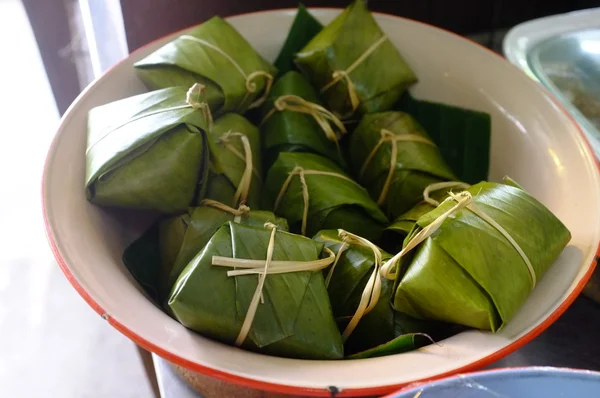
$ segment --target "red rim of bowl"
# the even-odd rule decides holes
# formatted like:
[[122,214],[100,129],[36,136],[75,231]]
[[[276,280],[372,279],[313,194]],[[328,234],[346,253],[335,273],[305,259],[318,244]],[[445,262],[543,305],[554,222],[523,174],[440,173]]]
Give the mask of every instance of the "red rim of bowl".
[[[74,276],[60,253],[51,231],[45,204],[45,179],[49,157],[56,143],[56,134],[49,149],[44,167],[42,185],[42,202],[44,222],[48,241],[56,261],[67,279],[85,301],[117,330],[143,348],[155,353],[168,361],[198,373],[241,386],[278,393],[308,396],[333,396],[333,392],[324,389],[290,386],[251,379],[207,367],[175,355],[148,341],[108,315],[80,284]],[[496,352],[465,366],[424,379],[404,383],[366,388],[345,389],[336,394],[336,397],[378,395],[386,394],[415,383],[426,382],[448,378],[457,374],[473,371],[497,361],[533,340],[559,318],[580,294],[595,269],[600,253],[600,241],[595,256],[586,273],[568,297],[549,316],[533,329],[512,343]],[[450,31],[422,22],[385,13],[373,12],[375,14],[414,22],[446,33],[471,43],[487,51],[515,68],[522,74],[522,71],[498,54],[476,42]],[[558,100],[541,87],[547,97],[569,118],[594,157],[593,152],[588,140],[577,122]],[[134,54],[157,42],[176,35],[193,27],[192,26],[159,38],[139,48],[101,75],[109,74],[113,68]],[[79,99],[94,85],[95,80],[80,94],[63,115],[60,124],[68,116]],[[229,18],[268,12],[277,12],[296,11],[295,8],[265,10],[229,16]],[[319,7],[312,7],[308,10],[327,10],[341,12],[341,8]],[[600,162],[596,159],[596,165],[600,174]]]

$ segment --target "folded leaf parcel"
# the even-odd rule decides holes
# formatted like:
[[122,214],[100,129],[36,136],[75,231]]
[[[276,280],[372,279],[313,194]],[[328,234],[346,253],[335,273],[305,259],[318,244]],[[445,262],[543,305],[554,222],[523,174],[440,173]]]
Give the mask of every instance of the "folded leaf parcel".
[[350,178],[339,173],[316,170],[306,170],[301,167],[295,167],[292,171],[288,173],[288,177],[283,184],[277,197],[274,206],[274,211],[276,211],[288,188],[294,176],[298,175],[302,186],[303,204],[304,204],[301,228],[302,235],[306,235],[307,222],[309,207],[309,193],[306,181],[305,176],[310,175],[316,175],[331,176],[352,182],[363,189],[360,185]]
[[[321,128],[325,134],[327,139],[335,143],[339,151],[338,141],[339,135],[347,132],[343,123],[331,112],[322,106],[318,104],[308,101],[299,96],[290,94],[281,96],[276,99],[273,104],[273,108],[266,114],[262,121],[262,124],[271,117],[276,111],[291,111],[306,114],[312,116],[317,123]],[[337,128],[338,133],[335,132],[332,125]]]
[[329,266],[335,260],[335,254],[330,249],[325,248],[329,255],[327,258],[311,261],[273,261],[272,258],[275,245],[275,239],[277,231],[277,226],[271,223],[266,223],[265,227],[271,229],[265,260],[256,260],[215,256],[212,257],[212,265],[219,266],[238,268],[227,272],[227,276],[231,277],[256,274],[258,277],[257,287],[251,301],[241,328],[235,343],[236,346],[241,346],[248,336],[262,296],[262,292],[267,275],[308,271],[316,271],[321,270]]
[[356,89],[356,88],[349,75],[365,60],[383,43],[389,38],[384,35],[370,46],[367,50],[348,67],[344,70],[337,70],[333,72],[331,81],[321,89],[321,93],[326,91],[342,80],[344,80],[347,86],[349,98],[352,106],[352,112],[356,111],[360,103]]
[[436,146],[433,142],[423,136],[416,134],[407,134],[397,135],[386,129],[382,129],[380,133],[381,137],[380,139],[366,159],[359,173],[359,177],[361,180],[368,166],[380,148],[385,143],[389,143],[391,146],[390,165],[387,177],[383,186],[379,197],[377,201],[377,205],[382,205],[385,201],[394,175],[398,152],[397,143],[403,141],[420,142],[432,146]]
[[527,266],[531,280],[531,291],[536,287],[536,275],[532,265],[527,256],[518,244],[506,230],[491,217],[473,203],[473,198],[470,192],[464,191],[456,194],[449,192],[449,197],[441,203],[453,201],[457,203],[420,231],[411,239],[406,244],[403,249],[384,264],[381,269],[381,275],[393,281],[397,276],[397,264],[400,259],[437,231],[446,219],[463,209],[467,209],[485,221],[492,226],[506,238],[519,254]]
[[245,86],[247,91],[246,96],[242,102],[243,104],[248,96],[256,92],[257,86],[254,80],[259,77],[263,76],[266,80],[266,86],[263,95],[251,104],[249,108],[254,108],[259,106],[266,100],[272,85],[274,77],[269,73],[265,71],[255,71],[249,74],[247,74],[237,62],[228,54],[220,48],[202,39],[188,35],[182,35],[181,39],[193,41],[209,48],[215,51],[227,59],[239,72],[245,80]]

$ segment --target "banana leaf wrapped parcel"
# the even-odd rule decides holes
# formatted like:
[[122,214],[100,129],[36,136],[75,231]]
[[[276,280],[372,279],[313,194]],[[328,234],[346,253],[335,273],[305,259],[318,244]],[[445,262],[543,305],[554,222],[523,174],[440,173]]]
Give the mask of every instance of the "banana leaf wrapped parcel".
[[404,242],[403,250],[386,262],[382,268],[382,274],[396,279],[396,289],[392,301],[395,309],[412,317],[449,322],[479,329],[497,331],[511,320],[527,299],[537,283],[570,241],[570,233],[560,220],[538,201],[508,180],[505,184],[481,182],[462,192],[454,193],[438,207],[420,217],[415,226]]
[[229,222],[217,231],[203,250],[195,256],[181,274],[175,284],[168,302],[170,309],[179,322],[203,335],[223,342],[266,354],[305,359],[337,359],[343,357],[343,346],[340,334],[332,314],[323,277],[321,270],[333,263],[333,253],[328,253],[322,258],[323,245],[305,237],[277,230],[274,225],[268,224],[263,227],[255,227]]
[[176,254],[173,260],[171,269],[168,275],[168,290],[171,288],[183,270],[188,264],[204,247],[218,229],[229,221],[252,226],[262,226],[268,222],[273,224],[283,231],[288,231],[287,219],[276,217],[271,211],[252,210],[248,207],[243,205],[236,209],[230,207],[218,202],[211,200],[204,200],[200,206],[189,209],[188,213],[181,217],[186,217],[187,221],[185,230]]
[[154,223],[136,240],[125,249],[123,256],[123,262],[134,277],[152,298],[160,305],[164,303],[175,281],[181,272],[199,251],[200,252],[217,230],[223,225],[230,221],[246,225],[262,226],[267,222],[273,223],[281,230],[288,231],[287,220],[275,216],[272,212],[251,209],[243,205],[236,209],[216,201],[205,199],[200,206],[188,209],[188,211],[179,215],[159,219]]
[[343,230],[322,230],[312,239],[321,242],[336,255],[336,260],[326,272],[326,283],[334,316],[342,332],[342,337],[345,341],[345,354],[351,358],[373,357],[409,351],[431,342],[431,339],[444,337],[449,327],[440,323],[413,319],[394,310],[391,305],[390,300],[394,285],[394,281],[382,278],[380,272],[383,261],[389,260],[392,256],[367,240]]
[[240,204],[244,204],[254,209],[260,209],[262,185],[262,169],[260,137],[259,129],[242,116],[232,113],[228,113],[217,119],[207,131],[207,138],[210,155],[210,164],[204,177],[205,184],[202,188],[203,197],[221,202],[229,206],[237,208]]
[[179,86],[189,87],[196,82],[206,86],[206,100],[215,114],[230,112],[244,113],[248,108],[259,106],[268,93],[277,70],[253,49],[251,45],[227,22],[220,17],[215,16],[187,33],[179,36],[153,53],[135,64],[136,71],[141,80],[151,89]]
[[321,92],[325,99],[326,107],[345,119],[356,112],[362,113],[381,112],[391,109],[408,86],[416,82],[417,78],[396,48],[382,31],[362,0],[356,0],[322,30],[296,55],[295,62],[298,67]]
[[292,231],[297,231],[306,236],[312,236],[322,229],[340,228],[360,235],[372,241],[378,240],[384,228],[389,222],[386,217],[361,186],[344,173],[333,161],[311,153],[286,153],[281,153],[267,174],[265,186],[273,205],[273,213],[287,218]]
[[260,128],[267,161],[266,164],[271,165],[275,160],[280,152],[308,152],[315,153],[333,160],[344,168],[345,164],[341,154],[339,140],[346,131],[345,127],[339,119],[322,106],[314,89],[306,79],[298,72],[290,71],[277,80],[272,89],[269,97],[262,107],[262,122]]
[[124,99],[94,108],[89,112],[86,157],[86,174],[85,187],[88,200],[98,205],[154,210],[165,213],[184,211],[193,201],[201,174],[207,162],[205,139],[204,133],[207,129],[206,110],[187,95],[186,88],[176,87],[151,92]]
[[351,136],[349,143],[349,158],[355,174],[362,185],[366,187],[378,204],[383,207],[390,218],[396,218],[420,201],[424,190],[427,186],[444,181],[456,181],[457,179],[442,157],[437,147],[418,123],[409,115],[402,112],[392,111],[365,115]]

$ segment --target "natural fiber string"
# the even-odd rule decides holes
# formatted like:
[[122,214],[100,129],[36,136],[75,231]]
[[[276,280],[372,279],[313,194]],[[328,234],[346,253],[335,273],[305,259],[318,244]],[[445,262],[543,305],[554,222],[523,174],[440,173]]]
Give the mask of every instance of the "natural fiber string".
[[349,246],[344,240],[337,252],[333,263],[329,271],[325,280],[325,284],[327,288],[328,288],[332,278],[333,274],[338,263],[343,253]]
[[336,177],[353,183],[363,189],[358,183],[348,177],[338,173],[315,170],[306,170],[298,166],[288,173],[288,177],[283,184],[277,197],[274,206],[274,211],[276,211],[288,188],[294,176],[298,175],[301,183],[304,205],[301,228],[301,234],[306,235],[307,222],[309,206],[309,195],[308,188],[305,177],[307,175],[319,175]]
[[228,54],[220,48],[206,41],[196,37],[188,35],[183,35],[179,38],[186,40],[190,40],[203,45],[217,52],[227,59],[239,72],[245,80],[246,95],[242,102],[245,102],[249,94],[255,93],[257,89],[256,83],[254,82],[255,78],[262,76],[266,79],[266,86],[263,95],[252,103],[248,108],[254,108],[260,106],[266,99],[273,83],[273,76],[265,71],[257,71],[247,74],[237,62]]
[[205,90],[205,86],[199,83],[195,83],[186,93],[186,104],[167,108],[163,108],[150,112],[139,115],[130,119],[115,127],[111,127],[107,128],[108,131],[96,141],[96,142],[86,149],[86,154],[88,154],[92,149],[95,146],[105,138],[120,128],[128,124],[141,119],[165,112],[189,108],[198,109],[202,112],[204,117],[207,122],[207,127],[209,131],[212,126],[212,116],[208,104],[200,100]]
[[[372,310],[378,302],[380,297],[382,284],[380,272],[383,260],[381,251],[378,247],[368,240],[359,236],[338,228],[338,234],[346,245],[358,245],[372,250],[374,257],[374,268],[361,295],[361,299],[357,308],[349,323],[346,327],[342,335],[343,341],[346,341],[351,334],[355,329],[362,318]],[[338,257],[342,251],[342,246],[335,258],[339,260]]]
[[[245,204],[248,196],[251,184],[253,172],[253,159],[251,145],[246,135],[238,132],[226,132],[219,138],[219,142],[223,143],[225,147],[243,161],[245,162],[245,168],[233,198],[234,203]],[[232,137],[239,137],[242,143],[244,150],[244,156],[233,146],[229,142]]]
[[338,141],[338,135],[332,127],[332,123],[336,127],[340,134],[344,134],[347,132],[343,123],[332,113],[321,105],[307,101],[299,96],[293,95],[284,95],[277,98],[274,102],[273,108],[266,114],[261,123],[262,124],[278,111],[290,111],[311,115],[321,128],[329,141],[334,141],[339,151]]
[[506,230],[492,218],[476,206],[472,201],[472,196],[467,190],[456,194],[449,192],[449,196],[443,203],[454,200],[456,204],[439,216],[431,223],[416,234],[407,244],[403,249],[384,264],[381,269],[382,276],[388,279],[394,280],[397,276],[397,262],[405,255],[438,230],[444,221],[449,217],[464,208],[472,212],[492,226],[506,238],[519,254],[527,266],[532,282],[532,291],[535,287],[537,282],[535,271],[530,261],[527,256],[518,244]]
[[247,205],[242,204],[236,209],[218,201],[210,199],[205,199],[200,202],[201,205],[212,207],[234,215],[234,222],[238,223],[241,221],[241,217],[248,213],[250,209]]
[[267,275],[295,272],[308,271],[315,271],[323,269],[333,262],[335,256],[328,248],[329,256],[328,258],[312,261],[273,261],[272,259],[275,243],[275,237],[277,229],[276,225],[269,223],[265,223],[265,227],[271,229],[265,260],[258,260],[240,259],[216,256],[212,256],[212,265],[239,268],[246,268],[241,270],[228,271],[226,275],[230,277],[255,274],[259,275],[257,287],[252,298],[240,331],[235,342],[235,346],[241,346],[248,336],[260,302],[265,281]]
[[402,141],[419,142],[435,147],[434,143],[428,139],[420,135],[414,134],[407,134],[397,135],[386,129],[382,129],[380,132],[381,137],[364,162],[359,174],[359,179],[362,179],[367,168],[381,146],[385,143],[389,142],[391,146],[390,165],[388,173],[377,202],[378,206],[384,203],[388,193],[396,167],[398,149],[397,147],[397,143]]
[[201,97],[205,94],[205,86],[199,83],[195,83],[186,93],[186,101],[189,107],[200,110],[203,114],[204,118],[207,123],[207,130],[211,131],[213,124],[213,119],[211,111],[207,102],[201,101]]
[[429,185],[424,189],[423,194],[424,201],[436,207],[440,205],[440,203],[434,199],[430,197],[430,193],[444,189],[452,188],[465,189],[469,189],[470,185],[462,182],[452,181],[443,182],[435,183]]
[[357,109],[360,103],[356,89],[356,88],[349,75],[368,57],[384,42],[387,40],[387,36],[384,35],[370,46],[367,50],[348,67],[344,70],[337,70],[333,72],[331,81],[320,90],[321,94],[342,80],[345,81],[348,89],[348,93],[352,108],[352,113]]

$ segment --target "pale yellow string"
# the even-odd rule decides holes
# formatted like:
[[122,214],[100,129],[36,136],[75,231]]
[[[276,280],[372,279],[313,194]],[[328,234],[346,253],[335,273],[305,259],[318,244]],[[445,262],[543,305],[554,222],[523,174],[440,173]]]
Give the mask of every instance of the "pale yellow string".
[[[251,184],[253,172],[253,159],[251,145],[246,135],[238,132],[226,132],[219,138],[219,142],[223,143],[227,149],[234,153],[238,157],[245,162],[245,168],[233,198],[234,203],[245,204],[248,196]],[[239,151],[228,142],[232,137],[239,137],[242,143],[244,150],[244,155],[240,154]]]
[[284,95],[275,99],[273,107],[262,120],[261,124],[270,118],[276,111],[291,111],[306,114],[312,116],[324,132],[328,140],[335,142],[336,146],[338,145],[338,135],[332,127],[332,123],[337,129],[340,135],[347,132],[343,123],[332,113],[321,105],[307,101],[299,96],[293,95]]
[[469,189],[470,185],[462,182],[454,181],[447,181],[445,182],[440,182],[431,184],[426,187],[423,192],[423,200],[431,205],[436,207],[440,205],[440,203],[434,199],[430,197],[430,193],[433,192],[444,189],[452,188],[465,189]]
[[[357,326],[362,318],[367,314],[375,307],[379,300],[381,293],[382,284],[380,272],[383,259],[381,251],[378,247],[368,240],[352,233],[339,229],[338,232],[343,241],[347,245],[356,245],[365,247],[372,250],[374,257],[374,266],[373,271],[361,295],[361,299],[357,308],[349,323],[346,327],[342,335],[343,341],[346,341]],[[341,246],[336,259],[342,250]]]
[[299,176],[302,188],[303,199],[304,205],[301,228],[301,234],[306,235],[307,222],[309,206],[309,195],[308,188],[305,177],[307,175],[319,175],[336,177],[353,183],[362,189],[365,189],[350,178],[339,173],[315,170],[306,170],[298,166],[288,173],[288,177],[283,184],[277,197],[274,206],[274,211],[276,211],[288,188],[295,174]]
[[416,134],[407,134],[397,135],[386,129],[382,129],[380,132],[381,137],[364,162],[359,174],[359,179],[362,179],[367,168],[379,149],[384,143],[389,142],[391,146],[390,165],[387,176],[376,204],[381,205],[384,203],[388,193],[396,167],[398,149],[397,147],[397,143],[403,141],[420,142],[432,146],[436,146],[433,142],[423,136]]
[[249,212],[250,208],[246,205],[242,204],[236,209],[218,201],[210,199],[205,199],[200,202],[200,206],[207,206],[215,208],[234,215],[234,222],[238,223],[241,221],[241,217]]
[[472,212],[491,225],[506,238],[519,254],[527,266],[532,282],[531,291],[535,288],[537,280],[534,268],[527,256],[518,244],[505,229],[488,215],[476,206],[472,201],[472,196],[467,190],[456,194],[449,192],[449,196],[443,203],[454,200],[456,204],[439,216],[431,223],[416,234],[406,245],[402,250],[386,262],[381,269],[381,275],[388,279],[394,280],[397,276],[397,262],[405,255],[425,240],[439,229],[442,224],[447,218],[464,208]]
[[367,50],[348,67],[344,70],[337,70],[333,72],[331,81],[321,89],[321,94],[342,80],[345,81],[348,89],[348,93],[352,108],[352,112],[356,111],[360,103],[356,89],[356,88],[349,75],[368,57],[384,42],[387,40],[387,36],[384,35],[370,46]]
[[336,256],[332,265],[329,271],[325,280],[325,284],[327,288],[328,288],[332,278],[335,269],[343,253],[349,246],[344,240],[340,246],[336,254]]
[[237,276],[255,274],[259,275],[258,283],[239,333],[235,342],[235,346],[241,346],[246,339],[249,333],[257,311],[259,303],[261,302],[262,293],[267,275],[293,272],[310,271],[315,271],[323,269],[333,262],[335,255],[329,250],[329,257],[324,259],[303,262],[297,261],[272,261],[272,259],[275,243],[275,237],[277,229],[276,225],[269,223],[265,223],[265,227],[271,229],[265,260],[257,260],[239,259],[216,256],[212,256],[212,265],[239,268],[248,268],[250,269],[228,271],[227,276]]
[[210,130],[212,123],[212,116],[208,104],[200,101],[202,95],[204,94],[205,86],[199,83],[195,83],[186,93],[186,104],[167,108],[163,108],[150,112],[141,114],[127,120],[121,124],[115,127],[109,126],[106,133],[99,138],[99,139],[86,149],[86,155],[100,142],[105,138],[117,130],[126,125],[141,119],[161,113],[188,108],[199,109],[202,113],[207,122],[207,129]]
[[[264,77],[266,80],[265,90],[262,96],[251,104],[249,108],[254,108],[260,106],[266,99],[273,83],[273,76],[265,71],[257,71],[247,74],[237,62],[228,54],[220,48],[202,39],[188,35],[183,35],[179,38],[186,40],[190,40],[203,45],[217,52],[227,59],[239,72],[245,80],[245,87],[248,95],[256,92],[257,86],[254,80],[258,77]],[[245,99],[241,102],[245,102]]]

